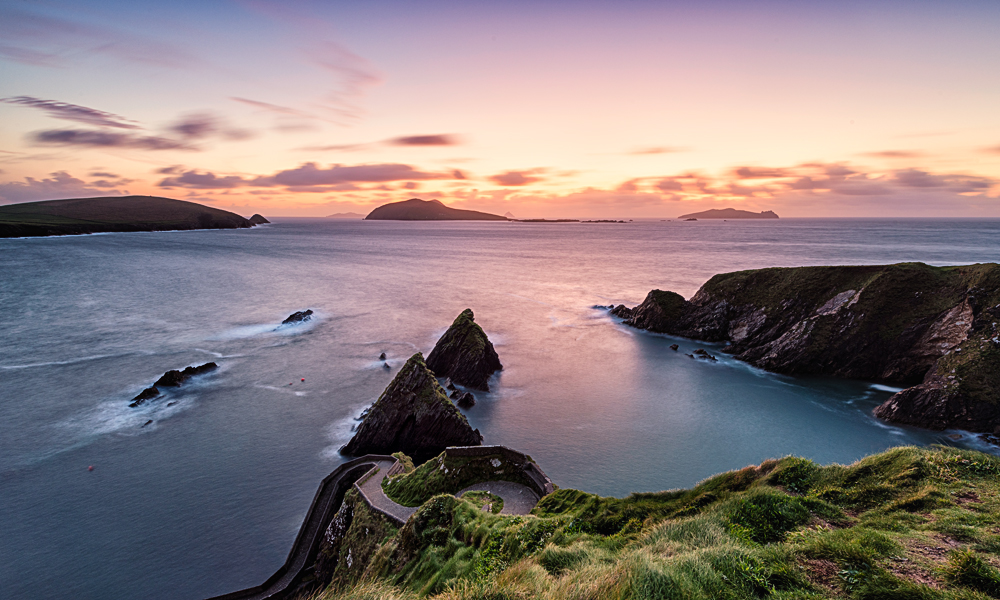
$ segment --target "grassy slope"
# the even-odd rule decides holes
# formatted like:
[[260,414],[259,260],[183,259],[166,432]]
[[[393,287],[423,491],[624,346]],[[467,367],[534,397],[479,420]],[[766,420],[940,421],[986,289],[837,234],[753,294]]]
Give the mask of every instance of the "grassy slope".
[[234,228],[251,226],[247,220],[234,213],[190,202],[164,198],[144,196],[117,196],[113,197],[70,199],[23,203],[0,206],[0,237],[15,235],[50,235],[115,231],[133,231],[208,228]]
[[574,490],[559,490],[542,500],[531,517],[504,517],[483,512],[473,503],[441,494],[429,500],[397,534],[383,543],[353,587],[333,586],[318,596],[326,600],[357,598],[400,599],[428,595],[439,599],[506,598],[650,598],[705,599],[750,598],[981,599],[1000,597],[1000,459],[975,452],[942,448],[926,449],[906,447],[871,456],[852,465],[820,467],[808,461],[790,457],[716,476],[689,490],[633,495],[625,499],[603,498]]
[[[442,452],[438,457],[426,462],[412,471],[383,480],[382,487],[388,497],[405,506],[418,506],[439,494],[453,494],[473,484],[493,480],[501,480],[530,485],[520,466],[512,463],[499,455],[468,457],[451,457]],[[499,461],[499,466],[490,461],[495,460]]]

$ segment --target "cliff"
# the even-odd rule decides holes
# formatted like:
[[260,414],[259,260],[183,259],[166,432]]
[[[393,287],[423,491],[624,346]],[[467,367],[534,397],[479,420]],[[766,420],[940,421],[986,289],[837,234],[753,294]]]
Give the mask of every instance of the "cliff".
[[427,359],[427,367],[431,369],[437,377],[450,377],[454,383],[479,390],[489,391],[488,379],[493,373],[503,368],[495,349],[482,328],[474,322],[474,315],[472,309],[465,309],[457,318],[436,344]]
[[0,237],[18,237],[87,234],[92,233],[211,229],[232,229],[252,227],[264,218],[257,215],[254,222],[234,213],[190,202],[152,196],[117,196],[111,197],[68,199],[23,203],[0,206]]
[[763,211],[759,213],[737,209],[729,208],[723,209],[712,209],[704,211],[682,215],[677,218],[682,219],[691,218],[698,219],[779,219],[778,215],[772,211]]
[[492,514],[468,499],[444,494],[428,498],[404,525],[395,527],[350,494],[328,531],[316,575],[330,586],[312,598],[319,600],[355,600],[362,597],[389,600],[500,598],[679,598],[697,600],[777,598],[788,599],[871,599],[968,600],[1000,597],[1000,571],[996,564],[999,458],[951,448],[902,447],[867,457],[854,464],[821,466],[802,458],[786,457],[713,476],[688,489],[633,494],[625,498],[607,498],[572,489],[560,489],[542,498],[529,515],[513,517]]
[[463,446],[482,445],[482,435],[470,426],[465,416],[451,403],[432,372],[428,369],[420,352],[409,359],[379,398],[370,408],[358,427],[355,435],[340,451],[345,455],[386,454],[401,451],[419,460],[425,460],[436,455],[449,446]]
[[438,220],[482,220],[507,221],[507,217],[475,211],[455,209],[446,206],[438,200],[425,201],[417,198],[383,205],[371,211],[364,219],[369,220],[415,220],[419,221]]
[[1000,265],[984,264],[955,267],[933,267],[920,263],[873,266],[776,268],[715,275],[688,301],[673,292],[654,290],[634,310],[621,306],[612,310],[627,324],[642,329],[712,342],[728,342],[727,353],[761,368],[784,374],[819,375],[882,381],[909,387],[880,406],[874,414],[890,421],[934,429],[957,428],[993,433],[1000,424],[1000,338],[997,329],[1000,318]]

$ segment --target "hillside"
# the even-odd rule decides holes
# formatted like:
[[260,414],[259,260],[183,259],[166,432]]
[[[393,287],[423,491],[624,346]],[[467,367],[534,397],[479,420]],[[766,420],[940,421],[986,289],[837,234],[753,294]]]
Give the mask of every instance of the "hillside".
[[691,218],[698,219],[779,219],[778,215],[772,211],[763,211],[759,213],[731,208],[723,209],[712,209],[704,211],[682,215],[677,218],[682,219]]
[[19,237],[84,234],[94,233],[206,229],[232,229],[253,227],[255,223],[237,214],[191,202],[151,196],[116,196],[110,197],[68,199],[23,203],[0,206],[0,237]]
[[688,301],[675,292],[652,290],[641,305],[631,309],[621,306],[612,310],[629,325],[654,332],[713,342],[730,342],[725,351],[757,367],[784,374],[829,376],[880,381],[908,387],[880,406],[875,415],[891,421],[935,429],[958,428],[993,434],[1000,426],[1000,265],[992,263],[938,268],[917,262],[890,265],[777,268],[744,271],[715,275]]
[[[1000,459],[982,453],[940,447],[931,449],[903,447],[870,456],[850,466],[820,466],[803,458],[787,457],[711,477],[691,489],[635,494],[623,499],[602,497],[569,488],[544,496],[528,516],[508,516],[485,510],[481,499],[459,499],[447,494],[431,497],[401,526],[391,522],[349,492],[340,513],[326,534],[337,543],[320,559],[329,588],[312,598],[319,600],[414,600],[427,597],[439,600],[570,598],[617,599],[735,600],[763,598],[813,600],[840,598],[875,600],[984,600],[1000,597],[1000,537],[996,528],[1000,520]],[[413,471],[409,478],[426,478],[428,486],[445,472],[443,467]]]
[[378,207],[366,216],[365,220],[404,220],[421,221],[444,220],[479,220],[508,221],[506,217],[476,211],[455,209],[446,206],[438,200],[425,201],[417,198],[413,198],[405,201],[391,203]]

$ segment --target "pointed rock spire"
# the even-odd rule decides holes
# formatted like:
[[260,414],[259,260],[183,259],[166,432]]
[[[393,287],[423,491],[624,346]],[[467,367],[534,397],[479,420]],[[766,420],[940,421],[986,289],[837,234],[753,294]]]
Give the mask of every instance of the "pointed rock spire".
[[371,406],[350,442],[341,448],[340,453],[348,455],[361,455],[370,453],[385,454],[401,451],[420,461],[435,456],[449,446],[461,446],[482,445],[482,435],[471,427],[466,418],[447,397],[434,375],[425,365],[422,354],[418,352],[409,359],[375,403]]
[[439,340],[427,358],[427,367],[431,369],[437,377],[450,377],[455,383],[478,390],[489,391],[488,379],[496,371],[504,369],[492,344],[480,326],[474,322],[474,315],[472,309],[465,309],[455,320],[451,326]]

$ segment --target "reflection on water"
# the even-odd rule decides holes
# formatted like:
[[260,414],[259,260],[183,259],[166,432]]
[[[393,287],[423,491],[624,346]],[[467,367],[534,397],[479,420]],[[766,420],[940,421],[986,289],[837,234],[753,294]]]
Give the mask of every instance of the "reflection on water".
[[[745,268],[807,264],[879,263],[918,260],[940,265],[998,260],[1000,221],[918,221],[637,222],[630,224],[409,223],[279,219],[261,230],[111,235],[0,241],[0,328],[0,521],[7,523],[0,551],[0,579],[9,598],[201,597],[259,583],[282,563],[319,481],[342,460],[335,450],[349,438],[354,416],[377,397],[410,353],[428,350],[460,311],[470,306],[494,343],[506,368],[467,415],[489,442],[507,444],[532,455],[557,484],[609,495],[689,486],[706,476],[785,454],[799,454],[820,462],[846,462],[893,445],[950,441],[944,434],[890,426],[872,419],[869,412],[894,390],[869,383],[773,376],[733,360],[720,347],[634,331],[592,306],[613,303],[637,304],[654,287],[691,295],[711,274]],[[164,371],[215,360],[219,371],[134,410],[127,401]],[[290,313],[308,308],[317,312],[314,321],[288,329],[277,327]],[[720,358],[718,364],[693,360],[684,355],[702,346]],[[385,351],[393,370],[376,360]],[[60,565],[60,578],[51,578],[52,564]]]

